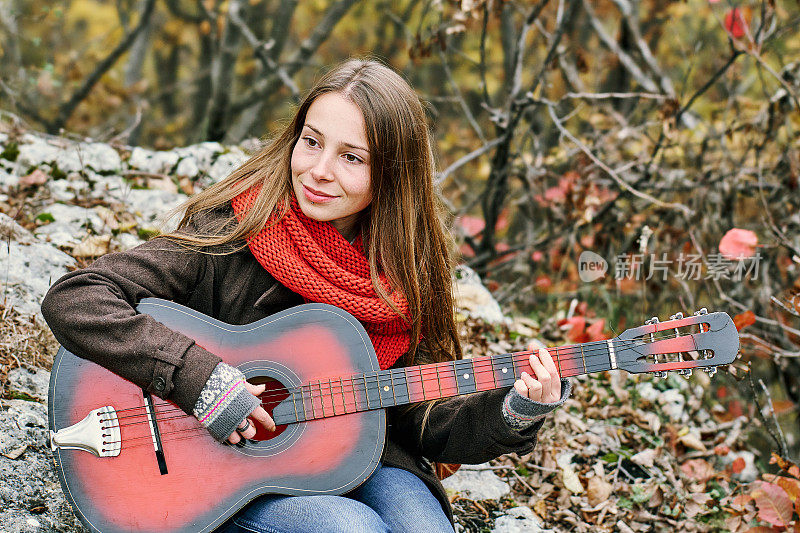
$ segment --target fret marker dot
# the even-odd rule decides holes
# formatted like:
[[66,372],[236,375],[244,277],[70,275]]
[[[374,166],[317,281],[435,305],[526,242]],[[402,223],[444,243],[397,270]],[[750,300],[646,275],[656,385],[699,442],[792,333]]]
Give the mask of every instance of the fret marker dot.
[[466,373],[463,375],[464,379],[468,379],[469,378],[469,374],[467,373]]
[[502,369],[502,373],[507,373],[507,368],[503,367]]
[[389,390],[389,386],[384,386],[383,389],[388,392]]

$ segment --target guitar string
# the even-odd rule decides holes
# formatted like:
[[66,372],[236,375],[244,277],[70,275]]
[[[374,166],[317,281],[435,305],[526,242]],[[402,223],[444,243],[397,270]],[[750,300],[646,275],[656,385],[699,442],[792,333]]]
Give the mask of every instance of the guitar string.
[[[421,382],[426,378],[442,378],[444,369],[454,380],[456,370],[451,361],[430,365],[406,367],[394,370],[386,375],[382,381],[376,372],[372,374],[356,374],[343,378],[338,386],[339,392],[334,391],[337,387],[338,378],[332,378],[330,383],[326,384],[321,380],[316,384],[310,383],[288,389],[286,387],[273,389],[260,396],[261,400],[276,401],[293,395],[295,399],[304,401],[319,398],[323,395],[340,395],[342,390],[364,392],[368,387],[359,385],[365,378],[379,387],[380,383],[391,380],[392,384],[406,380],[410,384],[417,383],[412,378],[423,377],[417,381]],[[464,360],[472,362],[475,376],[497,371],[495,366],[503,364],[489,359],[496,356],[481,356],[483,357]],[[119,420],[147,416],[143,406],[116,410],[117,413],[135,410],[143,412],[116,417]],[[527,361],[527,356],[532,352],[528,351],[505,355],[513,355],[511,364]],[[587,364],[586,372],[593,372],[604,366],[609,369],[604,357],[602,362]],[[179,407],[158,411],[158,414],[166,414],[170,412],[183,412]],[[326,393],[312,389],[321,387],[332,392]],[[599,356],[590,353],[586,358],[588,361]],[[163,402],[156,405],[172,405],[167,402]],[[576,357],[569,362],[581,361]],[[148,423],[147,419],[136,423]],[[574,369],[579,370],[582,365],[578,365]],[[351,386],[347,388],[347,382],[351,382]],[[419,370],[405,371],[410,368]]]
[[[345,414],[350,414],[367,410],[372,410],[384,408],[380,406],[375,406],[370,409],[358,409],[359,405],[363,406],[367,405],[366,399],[362,402],[354,401],[337,404],[337,406],[343,406],[345,412],[334,414],[331,409],[331,415],[325,416],[316,416],[302,420],[297,420],[297,422],[317,420],[328,418]],[[208,432],[201,426],[194,427],[170,431],[160,431],[161,435],[178,434],[198,431],[199,436]],[[173,412],[180,411],[180,415],[165,417],[160,417],[156,416],[156,421],[161,422],[168,420],[189,419],[195,418],[184,413],[179,409],[173,409],[168,412]],[[441,398],[453,396],[459,394],[459,389],[457,385],[443,385],[441,389],[442,391]],[[126,444],[133,441],[140,440],[146,441],[142,445],[152,445],[152,434],[148,434],[138,437],[131,437],[124,439]],[[131,422],[123,424],[119,424],[119,428],[147,424],[149,423],[149,419],[138,422]],[[104,441],[104,446],[121,443],[122,440]],[[331,394],[331,406],[333,401],[333,395],[337,396],[342,393],[335,392]],[[407,397],[410,399],[411,393],[399,396],[401,398]],[[352,395],[352,391],[348,390],[344,394]],[[156,414],[163,414],[169,411],[160,411]],[[147,416],[146,412],[138,416]],[[103,436],[111,436],[104,432]],[[360,389],[359,392],[364,392],[364,389]],[[104,428],[105,431],[112,428]],[[474,392],[481,392],[479,389]],[[353,409],[348,411],[348,407]],[[165,403],[160,405],[169,405]],[[102,419],[106,421],[110,419]],[[135,447],[140,445],[132,445]]]
[[[575,350],[575,347],[588,346],[588,348],[583,350],[583,355],[587,360],[594,357],[599,357],[608,354],[607,341],[595,341],[587,343],[561,346],[547,349],[550,353],[556,357],[556,364],[563,368],[562,359],[566,362],[581,362],[580,351]],[[283,387],[269,390],[266,394],[259,396],[264,400],[275,400],[279,397],[294,394],[300,389],[302,399],[310,399],[316,392],[309,390],[309,395],[305,396],[303,389],[318,386],[311,383],[289,388]],[[519,352],[467,359],[462,361],[478,361],[484,368],[490,357],[496,358],[505,355],[513,356],[515,362],[520,362],[528,357],[533,352],[528,350]],[[438,375],[441,368],[430,368],[434,367],[452,367],[454,360],[428,365],[423,365],[417,368],[430,367],[422,374],[429,376]],[[627,349],[652,344],[651,340],[641,341],[633,341],[614,339],[618,342],[617,346]],[[353,374],[352,376],[342,377],[342,380],[362,379],[362,376],[366,376],[370,379],[377,379],[376,375],[369,376],[365,374]],[[678,338],[667,331],[668,335],[654,335],[654,340],[668,340]],[[138,406],[115,411],[119,413],[134,410],[144,410],[143,406]],[[568,351],[563,358],[559,356],[559,351]],[[147,413],[138,413],[130,416],[143,416]],[[602,348],[596,349],[591,346],[602,346]],[[174,411],[182,411],[178,408],[173,408]],[[485,371],[475,372],[476,375]],[[413,366],[405,368],[416,368]],[[394,369],[399,371],[404,369]]]
[[[356,392],[364,393],[364,399],[361,403],[360,406],[368,405],[366,392],[366,387],[354,386],[356,382],[352,381],[349,388],[343,380],[338,387],[338,392],[336,386],[332,381],[328,386],[326,391],[322,390],[316,396],[321,405],[319,409],[322,411],[323,416],[316,416],[316,409],[312,409],[312,417],[303,419],[302,421],[326,418],[335,415],[335,407],[341,406],[344,412],[339,414],[347,414],[364,410],[359,408],[359,404],[358,400],[355,396]],[[424,378],[418,379],[415,374],[407,375],[404,372],[402,376],[391,375],[393,386],[396,379],[401,381],[398,383],[403,386],[403,381],[405,381],[407,393],[399,395],[399,399],[405,402],[406,397],[412,404],[411,396],[415,394],[423,394],[423,398],[416,401],[424,401],[428,399],[424,397]],[[160,421],[184,418],[192,418],[179,409],[168,409],[166,410],[156,410],[156,420]],[[440,397],[448,397],[459,393],[460,389],[457,383],[450,385],[446,384],[442,387],[439,387],[441,391]],[[325,416],[322,406],[326,397],[330,399],[329,408],[332,415]],[[609,368],[604,364],[599,365],[591,365],[591,371],[587,365],[587,373],[596,371],[601,368],[605,369]],[[118,425],[122,427],[149,423],[149,418],[139,422],[131,422]],[[409,390],[408,385],[421,385],[418,391]],[[182,414],[175,416],[157,416],[177,412]],[[345,401],[337,404],[336,400],[340,394]],[[346,398],[353,394],[354,400],[352,403],[344,398]],[[494,388],[499,388],[493,375]],[[393,393],[393,399],[397,402],[398,396]],[[147,416],[146,412],[135,416]],[[304,416],[308,414],[306,409],[303,409]],[[157,405],[171,405],[166,402]],[[317,393],[309,390],[312,395]],[[480,372],[484,373],[487,371],[476,371],[476,373]],[[483,363],[481,367],[488,366]],[[485,359],[482,363],[489,362]],[[292,399],[296,403],[296,397]],[[381,403],[381,397],[377,402]],[[493,368],[493,373],[497,370]],[[455,380],[455,374],[452,379]],[[301,399],[305,400],[305,396]]]

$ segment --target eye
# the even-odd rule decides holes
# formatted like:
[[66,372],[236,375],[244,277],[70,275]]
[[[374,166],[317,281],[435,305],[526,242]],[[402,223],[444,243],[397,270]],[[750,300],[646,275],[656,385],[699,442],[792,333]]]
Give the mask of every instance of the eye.
[[363,163],[363,159],[362,159],[355,155],[351,153],[347,153],[342,156],[349,162],[352,163]]
[[302,138],[305,141],[306,145],[312,148],[319,146],[319,143],[313,137],[307,136]]

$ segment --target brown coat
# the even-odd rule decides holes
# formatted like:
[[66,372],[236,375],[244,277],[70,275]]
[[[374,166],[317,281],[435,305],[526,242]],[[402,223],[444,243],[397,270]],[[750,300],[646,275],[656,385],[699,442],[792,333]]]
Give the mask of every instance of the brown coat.
[[[220,358],[195,344],[192,339],[169,329],[147,315],[137,314],[134,307],[144,297],[157,297],[177,302],[230,324],[246,324],[303,302],[302,298],[278,282],[262,268],[248,249],[227,255],[212,255],[188,251],[166,239],[155,239],[131,250],[104,256],[88,267],[65,275],[53,285],[43,301],[42,312],[58,341],[68,350],[103,366],[161,398],[172,401],[190,415],[201,390]],[[408,470],[425,481],[439,500],[452,522],[452,512],[443,487],[432,471],[430,461],[453,463],[481,463],[505,453],[528,453],[533,449],[541,420],[523,432],[514,431],[505,423],[501,414],[501,404],[507,388],[442,400],[430,412],[423,436],[419,438],[425,409],[390,408],[387,441],[382,459],[384,464]]]

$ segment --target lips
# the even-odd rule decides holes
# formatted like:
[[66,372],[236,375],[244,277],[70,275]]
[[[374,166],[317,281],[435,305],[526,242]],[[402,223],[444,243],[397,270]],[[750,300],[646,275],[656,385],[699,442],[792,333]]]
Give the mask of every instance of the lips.
[[336,198],[336,196],[331,195],[318,191],[307,186],[303,184],[303,191],[305,195],[309,201],[317,203],[321,203],[328,202]]

